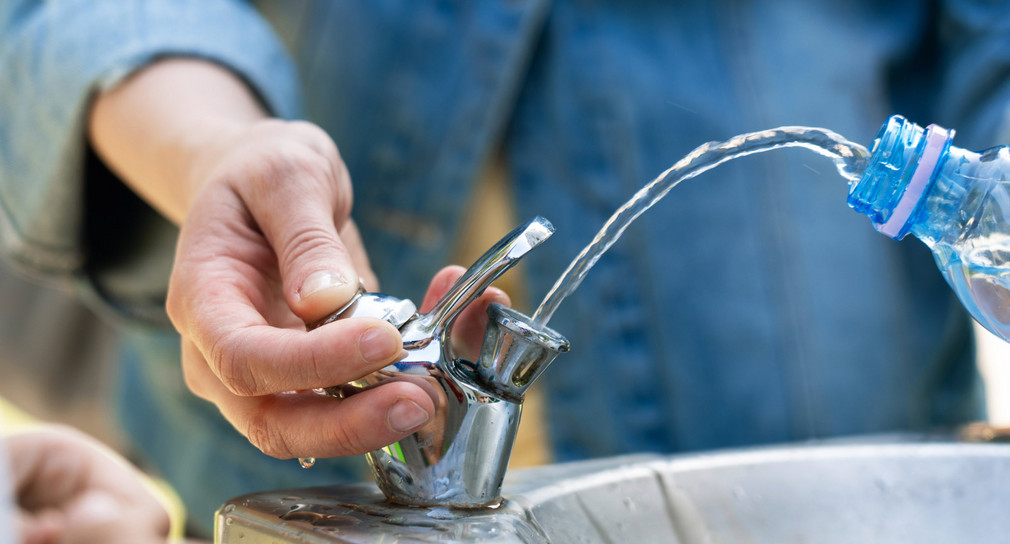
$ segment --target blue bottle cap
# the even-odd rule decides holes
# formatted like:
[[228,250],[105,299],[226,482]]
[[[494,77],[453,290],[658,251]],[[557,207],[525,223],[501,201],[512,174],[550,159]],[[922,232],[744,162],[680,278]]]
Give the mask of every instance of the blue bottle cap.
[[902,231],[915,208],[921,196],[931,179],[940,157],[947,143],[952,136],[951,132],[937,125],[933,124],[927,127],[925,138],[926,142],[913,174],[899,200],[886,220],[882,224],[874,220],[874,226],[877,231],[892,238],[899,239]]

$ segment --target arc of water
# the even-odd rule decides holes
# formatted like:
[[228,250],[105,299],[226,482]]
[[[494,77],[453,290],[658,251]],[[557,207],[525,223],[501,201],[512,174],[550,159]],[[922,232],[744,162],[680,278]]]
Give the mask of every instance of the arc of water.
[[827,129],[797,126],[787,126],[736,136],[724,142],[708,142],[698,147],[642,188],[610,217],[592,240],[569,265],[544,298],[532,317],[533,326],[544,327],[565,298],[578,287],[588,272],[605,252],[616,242],[631,223],[682,181],[695,177],[727,161],[749,155],[786,147],[803,147],[833,159],[840,174],[851,182],[859,179],[870,155],[865,147],[851,142]]

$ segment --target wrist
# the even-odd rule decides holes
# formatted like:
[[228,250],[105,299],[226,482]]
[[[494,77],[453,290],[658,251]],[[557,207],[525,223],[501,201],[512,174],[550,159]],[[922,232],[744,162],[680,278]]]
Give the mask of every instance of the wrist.
[[193,200],[208,180],[212,178],[211,174],[231,148],[243,140],[243,135],[247,133],[256,121],[221,117],[199,117],[187,122],[172,134],[167,135],[165,145],[166,155],[175,166],[175,183],[179,184],[180,205],[184,211],[188,209]]
[[265,111],[239,77],[225,68],[207,61],[192,59],[167,59],[151,64],[99,96],[92,107],[89,122],[89,138],[97,153],[116,174],[139,195],[173,222],[180,224],[198,187],[199,171],[224,138],[234,138],[245,127],[266,116]]

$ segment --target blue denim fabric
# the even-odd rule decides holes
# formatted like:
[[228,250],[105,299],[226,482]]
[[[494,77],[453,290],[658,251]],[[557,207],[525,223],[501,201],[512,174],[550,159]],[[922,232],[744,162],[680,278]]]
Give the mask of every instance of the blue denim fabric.
[[[525,259],[529,291],[538,299],[612,212],[646,182],[702,142],[785,124],[823,126],[866,144],[891,112],[956,128],[959,146],[978,149],[1006,138],[1010,50],[1007,8],[992,2],[840,1],[555,1],[256,1],[274,36],[245,3],[208,0],[109,2],[7,2],[0,20],[0,149],[0,200],[5,253],[38,272],[78,280],[87,299],[131,321],[123,359],[124,419],[136,442],[167,473],[199,516],[239,491],[326,483],[357,474],[353,459],[306,471],[267,459],[181,386],[174,337],[158,317],[170,244],[144,241],[170,239],[173,232],[140,203],[124,200],[141,225],[139,240],[89,239],[150,250],[127,262],[105,259],[79,233],[91,232],[81,186],[104,187],[102,167],[88,162],[81,121],[93,89],[163,54],[195,55],[220,62],[243,76],[278,116],[304,115],[334,136],[355,182],[355,215],[385,292],[419,301],[429,278],[445,263],[476,175],[492,151],[504,149],[522,218],[542,213],[559,229],[548,245]],[[558,460],[640,451],[668,452],[948,425],[982,417],[981,387],[973,364],[970,324],[921,244],[889,241],[845,205],[846,186],[829,161],[804,150],[784,150],[735,161],[678,188],[627,231],[550,323],[573,342],[540,383],[548,398],[549,434]],[[295,72],[304,94],[301,111]]]

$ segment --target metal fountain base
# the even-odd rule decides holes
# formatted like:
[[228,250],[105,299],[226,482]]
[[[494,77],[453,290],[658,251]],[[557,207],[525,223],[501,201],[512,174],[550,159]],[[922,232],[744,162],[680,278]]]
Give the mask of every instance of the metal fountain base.
[[240,496],[226,503],[216,514],[216,543],[275,543],[472,542],[660,542],[677,543],[816,542],[820,543],[885,542],[1005,542],[1010,534],[1010,445],[891,441],[884,443],[828,443],[665,457],[640,455],[511,471],[503,488],[504,501],[496,508],[476,510],[410,507],[388,503],[372,483],[275,491]]

